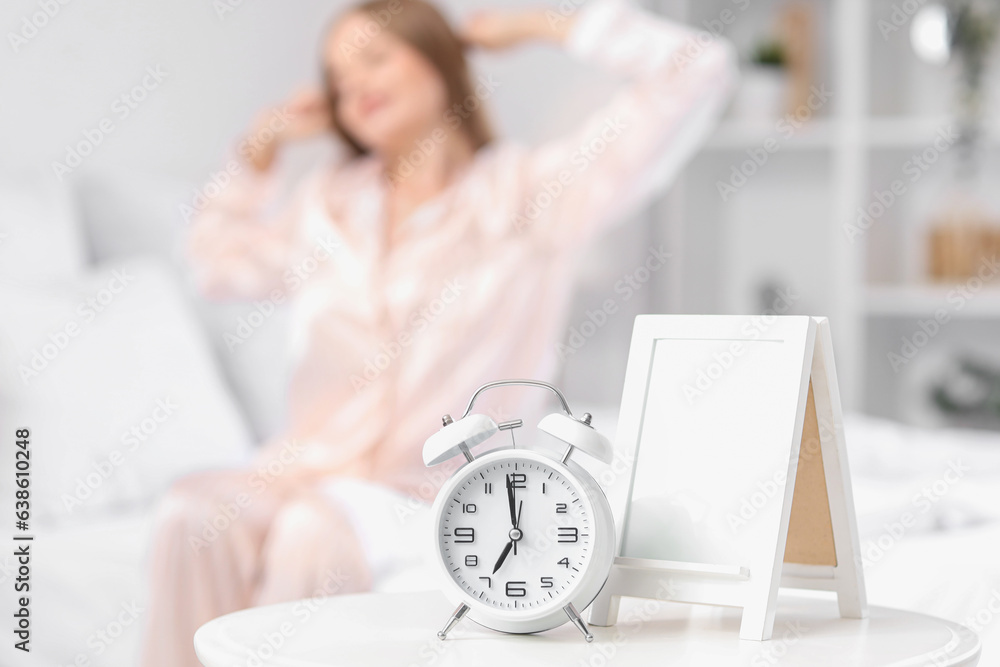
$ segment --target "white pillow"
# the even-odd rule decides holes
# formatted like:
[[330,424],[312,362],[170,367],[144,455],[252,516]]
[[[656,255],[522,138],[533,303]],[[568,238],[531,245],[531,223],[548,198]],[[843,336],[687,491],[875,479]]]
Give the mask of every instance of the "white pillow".
[[14,177],[0,175],[0,279],[25,284],[34,284],[68,279],[80,272],[85,264],[85,253],[77,218],[74,213],[72,201],[68,191],[43,179],[21,175]]
[[91,261],[97,263],[141,255],[159,257],[178,267],[183,261],[183,238],[188,226],[180,212],[180,204],[190,204],[196,187],[168,177],[123,170],[97,170],[83,173],[75,183],[75,191]]
[[[122,261],[100,267],[67,287],[28,288],[0,283],[0,407],[0,423],[6,429],[30,427],[32,447],[33,509],[35,517],[50,522],[77,521],[113,508],[133,507],[152,502],[178,476],[195,470],[240,464],[247,459],[252,442],[235,402],[221,380],[206,341],[169,271],[157,260]],[[1,435],[3,469],[9,470],[13,460],[11,432]],[[0,479],[0,492],[10,499],[10,474]]]
[[286,306],[278,307],[251,337],[234,349],[226,343],[226,336],[236,331],[242,320],[257,317],[251,302],[220,303],[207,301],[199,295],[190,278],[191,270],[184,253],[184,238],[190,228],[181,213],[181,205],[191,206],[197,188],[166,176],[147,173],[100,170],[83,174],[75,185],[91,256],[94,262],[115,262],[139,255],[152,255],[167,261],[176,271],[186,293],[208,335],[225,374],[258,440],[263,441],[282,431],[286,421],[287,382],[290,374],[287,333],[289,318]]

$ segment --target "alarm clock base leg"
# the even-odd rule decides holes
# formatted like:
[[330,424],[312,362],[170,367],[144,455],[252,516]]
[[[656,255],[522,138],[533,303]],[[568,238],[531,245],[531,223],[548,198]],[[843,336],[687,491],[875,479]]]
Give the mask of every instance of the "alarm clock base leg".
[[452,615],[444,628],[436,634],[440,640],[444,640],[447,636],[447,635],[459,621],[463,618],[470,608],[466,604],[461,604]]
[[581,632],[584,636],[587,642],[593,642],[593,636],[588,627],[577,611],[571,603],[566,605],[563,609],[570,620]]

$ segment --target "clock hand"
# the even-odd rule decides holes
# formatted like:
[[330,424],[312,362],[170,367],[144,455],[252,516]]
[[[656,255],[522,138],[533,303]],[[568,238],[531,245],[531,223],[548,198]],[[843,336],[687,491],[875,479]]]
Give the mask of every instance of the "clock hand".
[[[494,567],[493,574],[497,572],[502,565],[512,549],[515,556],[517,553],[517,543],[520,538],[516,539],[512,537],[505,547]],[[523,505],[523,501],[519,501],[517,511],[515,515],[513,515],[513,530],[517,530],[520,517],[521,509]],[[511,493],[513,491],[508,483],[508,489]]]
[[[521,509],[523,505],[523,501],[518,501],[518,508],[514,528],[520,530],[518,529],[521,512]],[[513,552],[516,557],[517,554],[517,543],[519,540],[513,540]]]
[[502,552],[493,569],[493,575],[497,572],[504,562],[510,551],[515,543],[515,541],[511,539],[507,544]]
[[512,527],[517,527],[517,518],[515,514],[515,507],[514,488],[513,488],[511,476],[508,474],[506,477],[506,483],[508,500],[510,516]]

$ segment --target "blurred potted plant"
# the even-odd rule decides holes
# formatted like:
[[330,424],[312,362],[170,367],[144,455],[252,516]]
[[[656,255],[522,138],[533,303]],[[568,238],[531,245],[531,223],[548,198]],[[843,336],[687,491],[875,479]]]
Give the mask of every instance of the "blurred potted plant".
[[1000,11],[994,2],[963,1],[958,3],[951,13],[951,50],[959,61],[961,71],[958,107],[958,118],[960,126],[960,146],[964,149],[961,158],[959,175],[967,177],[978,172],[978,152],[982,142],[983,126],[983,115],[987,94],[985,79],[988,58],[995,44],[1000,20]]
[[[759,40],[751,50],[741,81],[741,86],[734,104],[734,116],[758,120],[774,120],[787,113],[800,113],[812,94],[814,79],[815,41],[814,37],[815,11],[814,3],[795,1],[784,3],[775,11],[773,35]],[[809,115],[816,110],[809,108]]]
[[789,83],[787,54],[783,43],[779,39],[770,38],[761,41],[754,47],[742,74],[740,87],[733,104],[733,115],[738,118],[752,120],[772,120],[778,118],[785,110],[788,95]]

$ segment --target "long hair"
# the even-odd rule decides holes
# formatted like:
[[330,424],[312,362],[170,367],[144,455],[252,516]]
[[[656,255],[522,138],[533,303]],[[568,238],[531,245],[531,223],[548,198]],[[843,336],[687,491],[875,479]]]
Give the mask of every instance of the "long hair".
[[[463,106],[470,97],[475,95],[462,42],[436,7],[423,0],[369,0],[348,11],[366,15],[376,21],[380,28],[401,39],[424,56],[438,72],[445,83],[448,99],[448,107]],[[476,150],[491,142],[493,137],[483,106],[478,104],[474,109],[466,109],[466,115],[460,127]],[[324,62],[323,70],[325,90],[333,121],[333,130],[357,156],[368,154],[369,150],[347,131],[337,116],[337,92]]]

